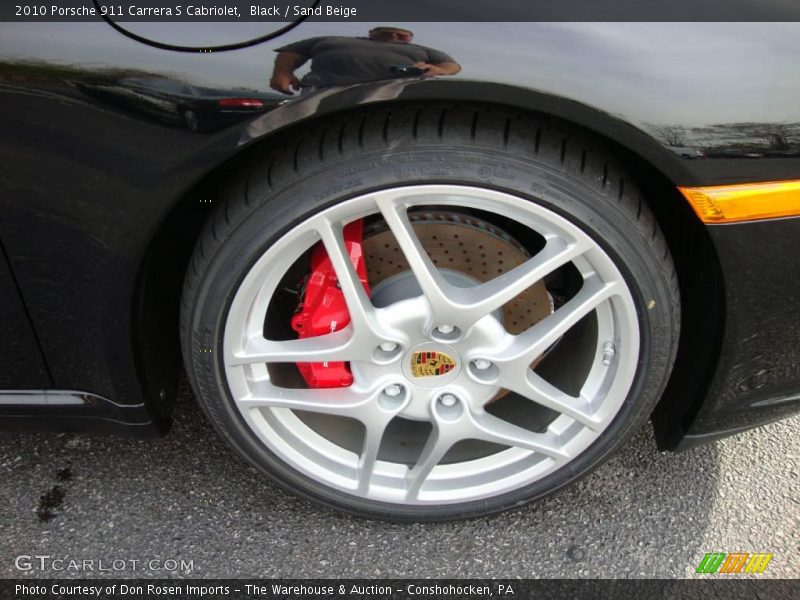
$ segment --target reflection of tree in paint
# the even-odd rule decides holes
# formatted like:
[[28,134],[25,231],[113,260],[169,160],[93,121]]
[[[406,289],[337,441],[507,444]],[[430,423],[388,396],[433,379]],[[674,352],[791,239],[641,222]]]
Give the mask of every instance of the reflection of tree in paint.
[[685,156],[726,157],[793,157],[800,156],[800,123],[770,123],[745,122],[741,123],[719,124],[700,127],[663,126],[651,125],[647,127],[657,139],[674,151]]
[[788,141],[789,131],[788,127],[783,124],[777,124],[772,127],[772,131],[770,131],[768,138],[768,143],[771,148],[780,151],[790,150],[790,145]]
[[686,146],[685,136],[683,128],[675,126],[669,126],[655,129],[659,138],[668,145],[675,147]]

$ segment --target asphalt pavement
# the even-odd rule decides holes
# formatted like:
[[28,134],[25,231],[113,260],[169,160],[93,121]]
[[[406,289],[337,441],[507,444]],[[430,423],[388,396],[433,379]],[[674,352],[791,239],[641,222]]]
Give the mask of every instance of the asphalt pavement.
[[220,441],[187,390],[177,403],[175,428],[164,439],[144,440],[65,434],[3,434],[0,443],[0,577],[507,577],[691,577],[706,552],[770,552],[775,555],[762,577],[799,577],[800,569],[800,416],[710,445],[679,454],[658,453],[648,425],[617,456],[577,484],[535,504],[492,517],[459,522],[427,524],[390,524],[343,515],[297,498],[261,476]]

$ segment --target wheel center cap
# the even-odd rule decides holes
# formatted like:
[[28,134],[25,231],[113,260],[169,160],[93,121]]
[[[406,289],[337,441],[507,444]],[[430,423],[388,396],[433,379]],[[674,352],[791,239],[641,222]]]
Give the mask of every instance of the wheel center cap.
[[426,388],[436,388],[447,384],[454,380],[461,373],[461,361],[457,351],[453,347],[433,342],[421,344],[411,349],[403,358],[402,372],[413,385]]

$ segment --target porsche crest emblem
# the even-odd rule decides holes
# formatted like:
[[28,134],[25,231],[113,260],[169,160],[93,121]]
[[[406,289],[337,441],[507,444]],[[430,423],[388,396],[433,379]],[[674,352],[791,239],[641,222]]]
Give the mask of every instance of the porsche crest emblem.
[[414,377],[428,377],[444,375],[452,370],[456,364],[453,358],[442,352],[434,351],[417,351],[412,354],[411,361],[411,372]]

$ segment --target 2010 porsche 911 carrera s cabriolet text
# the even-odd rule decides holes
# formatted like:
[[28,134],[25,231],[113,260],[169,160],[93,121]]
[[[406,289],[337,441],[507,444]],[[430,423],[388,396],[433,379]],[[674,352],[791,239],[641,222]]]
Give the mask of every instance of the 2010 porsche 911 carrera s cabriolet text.
[[240,9],[237,15],[155,22],[111,14],[102,0],[61,0],[77,16],[2,13],[0,44],[0,427],[10,430],[100,432],[147,436],[168,432],[178,379],[184,371],[200,405],[223,438],[253,465],[295,493],[356,514],[391,519],[449,519],[496,512],[550,493],[592,471],[651,419],[660,449],[685,449],[793,414],[800,408],[800,252],[800,28],[798,8],[754,0],[727,3],[678,1],[650,12],[626,2],[585,3],[584,23],[569,23],[541,2],[498,1],[489,19],[481,2],[410,0],[392,8],[358,0],[345,16],[253,17],[238,0],[215,3]]

